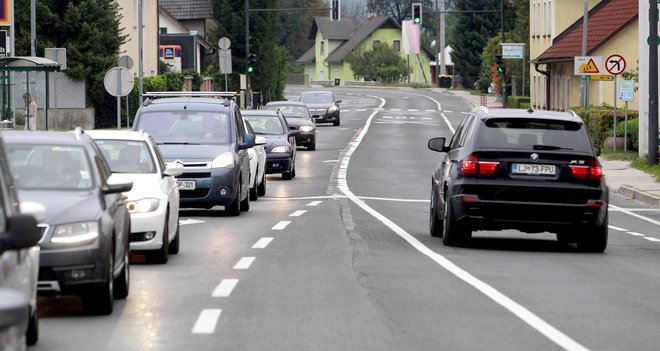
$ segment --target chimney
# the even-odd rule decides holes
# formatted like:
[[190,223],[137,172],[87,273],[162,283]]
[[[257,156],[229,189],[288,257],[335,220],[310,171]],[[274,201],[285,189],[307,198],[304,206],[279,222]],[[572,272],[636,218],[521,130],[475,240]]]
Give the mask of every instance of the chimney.
[[367,11],[367,18],[371,18],[376,16],[378,15],[377,11],[375,7],[369,7]]

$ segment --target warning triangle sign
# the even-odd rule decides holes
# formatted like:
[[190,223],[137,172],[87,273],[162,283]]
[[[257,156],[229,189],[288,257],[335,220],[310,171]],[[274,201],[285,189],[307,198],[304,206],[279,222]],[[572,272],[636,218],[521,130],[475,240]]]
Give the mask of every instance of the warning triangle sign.
[[592,74],[596,74],[600,73],[600,72],[597,66],[593,60],[594,59],[589,59],[588,63],[584,65],[580,66],[580,73]]

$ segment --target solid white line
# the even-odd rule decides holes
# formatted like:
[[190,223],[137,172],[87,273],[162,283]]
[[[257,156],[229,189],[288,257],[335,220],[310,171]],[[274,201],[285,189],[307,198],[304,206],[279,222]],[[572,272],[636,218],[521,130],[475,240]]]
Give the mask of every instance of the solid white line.
[[440,103],[435,99],[431,97],[424,95],[417,95],[428,99],[429,99],[436,103],[438,112],[439,111],[442,111],[442,107]]
[[286,228],[291,222],[292,221],[281,221],[279,222],[270,229],[274,230],[282,230]]
[[238,279],[225,279],[220,282],[220,283],[214,290],[212,294],[212,297],[229,297],[239,281]]
[[611,225],[608,225],[609,228],[617,231],[627,231],[629,230],[625,229]]
[[222,311],[221,309],[204,309],[200,314],[192,329],[192,333],[197,334],[213,334],[218,321]]
[[637,218],[641,219],[654,224],[659,225],[660,225],[660,221],[655,220],[638,214],[623,208],[610,204],[608,206],[616,210]]
[[305,212],[306,214],[307,210],[298,210],[294,212],[289,215],[291,217],[297,217],[302,216]]
[[627,232],[627,234],[635,236],[645,236],[644,234],[636,232]]
[[321,201],[313,201],[309,203],[305,206],[308,206],[312,207],[317,206],[323,202]]
[[184,219],[186,220],[181,220],[179,221],[179,225],[184,225],[195,224],[204,223],[206,222],[202,220],[190,219]]
[[334,195],[320,196],[297,197],[269,197],[259,198],[259,200],[270,201],[281,201],[304,200],[327,199],[342,199],[347,198],[343,195],[339,194],[332,194]]
[[[435,252],[424,245],[414,237],[389,219],[370,207],[351,192],[347,184],[347,168],[351,157],[361,142],[368,129],[375,113],[368,118],[362,131],[351,145],[345,154],[338,175],[338,187],[350,200],[387,226],[395,233],[405,240],[414,248],[431,259],[463,281],[469,284],[525,322],[540,333],[561,347],[568,350],[587,350],[587,349],[521,305],[517,303],[486,283],[478,279],[443,256]],[[381,107],[385,104],[385,100],[381,98]]]
[[644,237],[644,239],[654,242],[660,242],[660,239],[655,238],[651,237]]
[[431,200],[426,200],[406,199],[389,198],[377,197],[366,197],[358,196],[359,199],[368,200],[392,201],[395,202],[404,202],[425,203],[429,203],[430,201]]
[[254,249],[262,249],[266,248],[269,244],[274,238],[270,237],[262,237],[251,247]]
[[256,257],[243,257],[234,265],[233,269],[238,270],[249,269],[251,265],[254,261]]

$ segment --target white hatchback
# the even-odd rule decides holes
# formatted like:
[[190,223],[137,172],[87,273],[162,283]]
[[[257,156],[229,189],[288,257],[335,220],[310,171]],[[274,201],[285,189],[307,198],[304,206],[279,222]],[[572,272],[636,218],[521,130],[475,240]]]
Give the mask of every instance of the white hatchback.
[[95,141],[110,165],[113,173],[120,173],[133,181],[133,189],[126,193],[127,199],[126,204],[131,217],[130,244],[131,251],[145,252],[148,262],[161,263],[167,263],[169,254],[178,254],[180,241],[179,228],[179,191],[175,177],[183,173],[183,165],[175,162],[169,163],[164,162],[156,143],[149,134],[139,131],[107,130],[92,130],[86,131]]
[[[265,175],[266,165],[266,154],[264,145],[266,144],[267,140],[261,136],[256,136],[255,141],[255,146],[248,149],[248,153],[250,161],[250,190],[249,194],[251,202],[257,200],[259,196],[264,196],[266,191],[266,179]],[[252,127],[246,119],[243,119],[244,124],[247,132],[254,134]]]

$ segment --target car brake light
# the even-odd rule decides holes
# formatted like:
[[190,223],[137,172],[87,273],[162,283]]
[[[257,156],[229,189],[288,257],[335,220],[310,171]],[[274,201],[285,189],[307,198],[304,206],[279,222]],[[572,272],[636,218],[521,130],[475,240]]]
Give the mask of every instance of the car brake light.
[[466,176],[491,176],[495,174],[498,166],[500,162],[494,161],[480,161],[477,154],[471,154],[462,161],[461,169],[463,174]]
[[602,167],[597,160],[590,160],[589,165],[570,165],[571,175],[576,179],[580,181],[600,181],[603,173],[602,171]]

